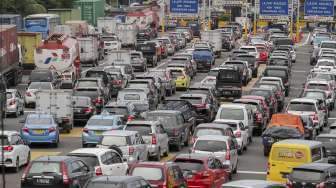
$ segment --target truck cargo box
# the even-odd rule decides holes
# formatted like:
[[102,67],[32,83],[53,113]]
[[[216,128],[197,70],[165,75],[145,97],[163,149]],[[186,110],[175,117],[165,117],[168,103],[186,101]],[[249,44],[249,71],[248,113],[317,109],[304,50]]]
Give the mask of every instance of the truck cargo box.
[[0,25],[16,25],[17,29],[17,31],[19,31],[23,30],[23,20],[21,15],[17,14],[0,14]]
[[73,20],[71,21],[66,21],[65,24],[69,26],[71,30],[71,36],[78,37],[80,37],[84,35],[87,35],[89,30],[89,26],[87,22],[86,21],[78,20]]
[[58,9],[48,9],[48,13],[55,14],[59,15],[60,16],[61,24],[65,24],[66,21],[75,20],[81,20],[81,10],[79,9],[70,9],[64,8],[60,8]]
[[35,67],[34,54],[35,51],[37,46],[41,43],[42,39],[42,37],[41,33],[29,32],[19,32],[17,33],[18,37],[18,41],[21,46],[22,54],[22,60],[23,58],[22,64],[23,68],[32,69]]

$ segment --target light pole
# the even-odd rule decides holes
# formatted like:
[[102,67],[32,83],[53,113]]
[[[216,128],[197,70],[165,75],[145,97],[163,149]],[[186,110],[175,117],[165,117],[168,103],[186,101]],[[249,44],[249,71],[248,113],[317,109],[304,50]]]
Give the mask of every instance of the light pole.
[[203,12],[202,10],[203,14],[203,31],[207,30],[206,29],[205,21],[206,19],[206,9],[205,0],[202,1],[203,5]]
[[292,1],[291,5],[292,9],[291,12],[292,10],[291,14],[290,29],[290,35],[293,40],[293,23],[294,9],[294,0],[290,0]]
[[296,40],[299,41],[300,35],[300,30],[299,32],[300,28],[299,20],[300,12],[300,0],[298,0],[297,6],[297,10],[296,25]]
[[[256,4],[256,0],[254,0],[254,17],[253,30],[253,34],[256,35],[257,33],[257,11],[260,11],[258,10],[257,9]],[[259,5],[260,7],[260,2]]]
[[160,9],[162,9],[162,17],[161,30],[163,34],[165,31],[165,17],[166,19],[165,15],[165,11],[166,5],[165,4],[165,0],[163,0],[163,4],[161,5],[164,6]]
[[212,0],[208,0],[208,29],[211,30],[211,3],[210,5],[211,1]]

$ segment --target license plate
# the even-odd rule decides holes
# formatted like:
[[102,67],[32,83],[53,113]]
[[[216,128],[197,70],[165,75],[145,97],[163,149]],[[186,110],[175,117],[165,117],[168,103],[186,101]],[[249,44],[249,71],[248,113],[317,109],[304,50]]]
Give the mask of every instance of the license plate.
[[102,131],[95,131],[96,136],[97,135],[100,135],[104,132]]
[[40,129],[42,130],[34,130],[33,132],[36,134],[43,134],[44,132],[44,130]]
[[52,180],[43,178],[39,178],[35,180],[37,181],[36,182],[39,184],[49,184],[52,182],[50,181]]

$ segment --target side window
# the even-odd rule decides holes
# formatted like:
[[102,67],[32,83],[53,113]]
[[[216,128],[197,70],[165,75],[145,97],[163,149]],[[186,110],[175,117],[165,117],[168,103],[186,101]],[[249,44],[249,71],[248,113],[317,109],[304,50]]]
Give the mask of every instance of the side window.
[[18,144],[23,144],[21,145],[25,144],[25,143],[21,137],[19,135],[18,137]]
[[77,161],[73,161],[71,164],[71,172],[73,173],[77,173],[81,172],[80,166],[78,162],[77,164]]
[[173,167],[172,170],[173,168],[174,178],[174,179],[178,180],[179,179],[183,179],[183,175],[181,171],[178,167]]
[[18,135],[12,135],[11,138],[11,144],[13,145],[17,145],[19,141],[19,139]]
[[239,125],[240,129],[244,129],[244,127],[243,123],[240,122]]
[[208,167],[211,169],[216,169],[216,167],[213,159],[209,159],[208,163]]
[[111,153],[112,157],[112,164],[118,163],[122,163],[122,158],[116,153],[113,152]]
[[312,158],[312,162],[316,161],[321,160],[322,156],[322,153],[321,148],[313,148],[311,151]]
[[112,152],[108,152],[104,154],[105,156],[105,161],[103,162],[102,163],[106,165],[110,165],[113,164],[113,159],[111,153]]
[[86,173],[88,169],[88,167],[81,161],[77,161],[77,164],[78,162],[80,172],[85,172]]
[[160,125],[157,126],[159,127],[157,127],[161,134],[164,134],[165,132],[163,127],[160,123]]
[[216,159],[214,159],[216,169],[222,169],[222,162],[221,164],[220,160]]

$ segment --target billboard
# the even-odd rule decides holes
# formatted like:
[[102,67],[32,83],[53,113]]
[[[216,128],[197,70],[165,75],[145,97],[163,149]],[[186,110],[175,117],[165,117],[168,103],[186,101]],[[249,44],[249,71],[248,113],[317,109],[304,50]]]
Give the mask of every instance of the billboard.
[[185,14],[197,14],[198,12],[198,0],[170,0],[170,13]]
[[260,0],[260,4],[259,8],[260,16],[262,19],[274,19],[281,18],[288,19],[289,8],[288,4],[288,0]]
[[334,0],[305,0],[304,9],[304,18],[307,19],[312,20],[316,19],[321,20],[333,20],[334,16]]

